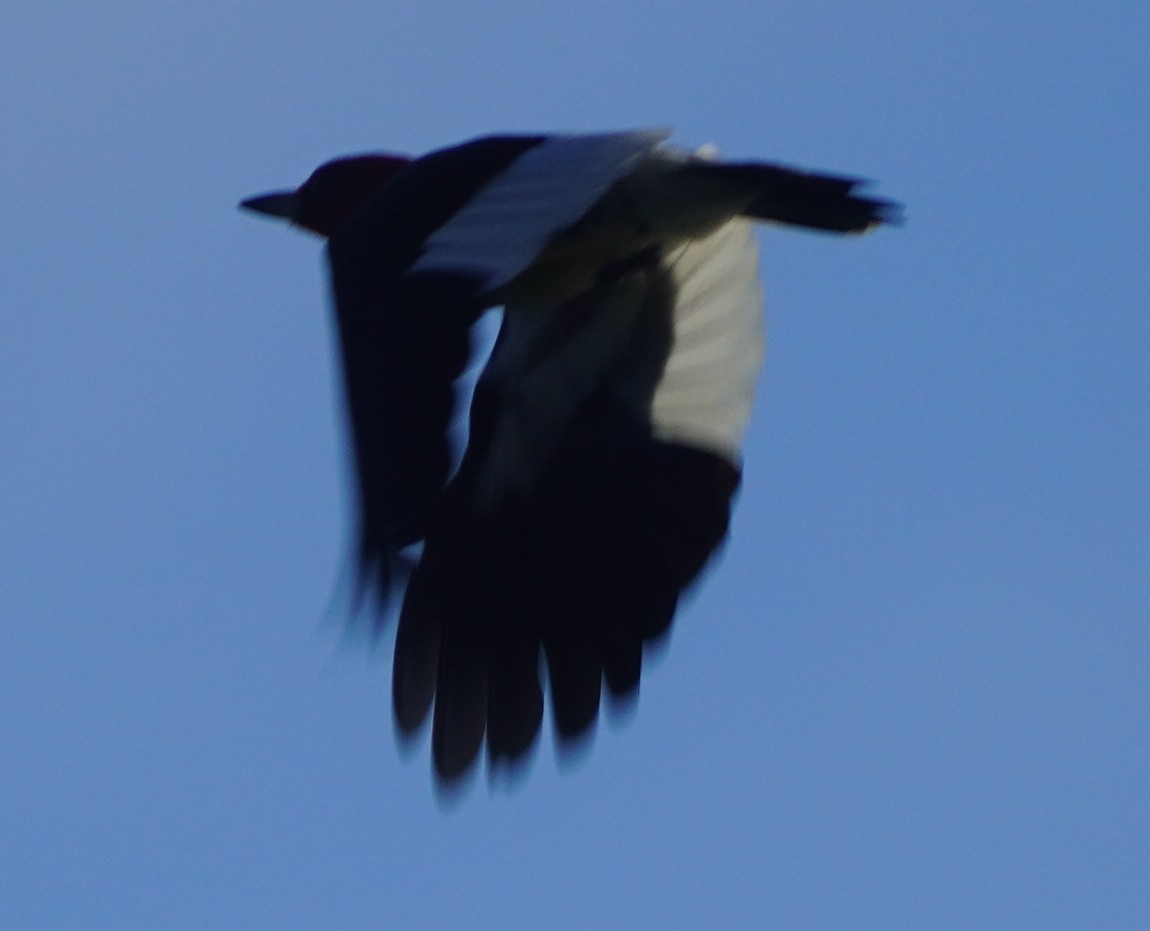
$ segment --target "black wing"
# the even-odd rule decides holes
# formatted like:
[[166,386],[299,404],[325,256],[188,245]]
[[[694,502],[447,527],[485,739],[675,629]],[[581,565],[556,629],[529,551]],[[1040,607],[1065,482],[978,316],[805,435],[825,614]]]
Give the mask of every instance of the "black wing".
[[[717,235],[714,247],[697,247],[689,274],[675,276],[664,266],[629,271],[627,280],[643,279],[632,323],[589,388],[575,386],[586,367],[574,367],[557,385],[527,368],[480,380],[472,410],[472,432],[466,457],[429,529],[423,556],[408,589],[397,636],[392,692],[400,733],[411,734],[423,723],[434,701],[433,756],[439,783],[449,787],[468,772],[485,744],[492,763],[515,763],[527,754],[539,733],[544,708],[539,658],[545,657],[556,734],[565,745],[585,735],[597,718],[603,687],[616,699],[632,697],[638,688],[643,648],[668,630],[679,598],[726,536],[732,498],[741,478],[736,456],[675,437],[688,435],[697,404],[709,425],[722,410],[740,408],[753,382],[759,351],[754,338],[732,342],[733,332],[757,333],[761,314],[756,255],[749,235]],[[555,393],[565,405],[571,397],[560,388],[581,393],[545,452],[534,478],[492,495],[492,470],[509,466],[507,451],[525,448],[513,443],[499,450],[500,425],[513,416],[531,430],[554,425],[511,399],[527,382],[532,395]],[[538,366],[551,366],[605,316],[628,309],[611,305],[622,287],[611,284],[556,311]],[[674,397],[658,431],[656,390],[665,383],[677,334],[689,357],[672,379],[689,398]],[[694,334],[675,317],[685,296],[694,305]],[[704,372],[694,372],[695,360],[710,355]],[[739,353],[749,360],[740,375]]]
[[481,308],[476,306],[474,281],[436,276],[380,292],[365,289],[358,273],[351,282],[336,271],[334,279],[347,411],[354,457],[358,507],[357,557],[359,590],[373,589],[382,602],[388,595],[400,549],[423,538],[434,502],[446,484],[452,460],[447,431],[456,405],[454,383],[466,366],[470,352],[469,330]]
[[448,784],[468,773],[485,741],[491,761],[514,763],[526,755],[538,737],[543,715],[540,650],[546,658],[553,717],[559,739],[566,744],[584,735],[597,718],[604,683],[615,699],[631,697],[638,689],[643,648],[668,630],[679,598],[724,538],[740,471],[723,457],[687,445],[657,440],[605,396],[586,404],[569,430],[532,496],[490,513],[475,513],[471,475],[458,476],[429,534],[424,553],[409,585],[397,636],[393,685],[396,719],[402,733],[411,734],[423,723],[434,698],[433,753],[438,779]]
[[454,383],[467,364],[470,353],[469,329],[485,306],[477,294],[482,277],[443,271],[408,274],[432,233],[446,222],[487,182],[543,137],[489,137],[428,155],[412,163],[349,217],[328,243],[328,248],[358,495],[358,589],[374,591],[382,604],[390,592],[400,549],[425,537],[428,517],[447,480],[452,459],[447,433],[455,405]]

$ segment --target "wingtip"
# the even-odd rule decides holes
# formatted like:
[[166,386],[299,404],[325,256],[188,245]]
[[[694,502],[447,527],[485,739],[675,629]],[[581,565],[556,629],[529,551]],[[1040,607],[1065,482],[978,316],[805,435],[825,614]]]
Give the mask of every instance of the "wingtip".
[[873,200],[875,221],[873,226],[882,226],[903,227],[907,224],[904,205],[896,201],[884,200]]
[[858,229],[846,231],[864,233],[881,226],[901,227],[905,224],[904,205],[900,202],[883,198],[867,196],[876,183],[868,178],[840,176],[836,180],[846,185],[846,192],[850,200],[866,209],[866,220]]
[[895,204],[892,213],[884,219],[884,224],[896,227],[904,227],[909,223],[902,206]]

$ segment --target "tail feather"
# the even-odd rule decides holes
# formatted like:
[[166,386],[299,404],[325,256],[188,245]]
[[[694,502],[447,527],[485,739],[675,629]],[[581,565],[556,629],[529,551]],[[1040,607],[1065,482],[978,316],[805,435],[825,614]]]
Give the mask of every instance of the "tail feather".
[[840,233],[860,233],[883,224],[898,225],[901,221],[902,206],[892,201],[862,196],[856,192],[868,183],[856,178],[802,171],[783,166],[759,163],[714,163],[706,169],[721,174],[725,180],[758,192],[743,213],[745,217]]

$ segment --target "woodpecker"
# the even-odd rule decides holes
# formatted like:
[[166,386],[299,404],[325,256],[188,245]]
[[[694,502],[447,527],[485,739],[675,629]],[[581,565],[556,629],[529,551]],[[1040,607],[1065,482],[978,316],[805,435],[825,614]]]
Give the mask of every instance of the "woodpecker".
[[[719,161],[709,148],[693,152],[670,146],[665,130],[603,133],[487,136],[417,157],[371,154],[338,158],[317,168],[298,189],[251,197],[240,205],[326,237],[358,499],[356,566],[359,592],[374,594],[377,618],[400,602],[392,681],[393,715],[400,737],[412,737],[432,715],[432,756],[438,785],[449,789],[471,772],[485,746],[490,768],[516,765],[529,754],[542,727],[545,670],[555,731],[561,748],[585,738],[597,718],[602,695],[625,704],[637,695],[644,648],[667,633],[680,598],[727,536],[732,500],[741,480],[741,444],[763,351],[763,306],[753,222],[766,221],[837,233],[859,233],[900,220],[898,204],[862,195],[860,180],[763,163]],[[473,392],[466,449],[453,475],[449,428],[456,407],[455,384],[470,360],[472,328],[485,309],[504,307],[499,335]]]

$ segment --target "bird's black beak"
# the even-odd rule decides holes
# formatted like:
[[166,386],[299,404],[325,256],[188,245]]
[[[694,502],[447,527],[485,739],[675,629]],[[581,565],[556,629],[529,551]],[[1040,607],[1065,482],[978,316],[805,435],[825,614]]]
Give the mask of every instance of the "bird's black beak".
[[299,198],[295,191],[289,192],[276,192],[255,196],[241,201],[240,207],[254,212],[293,220],[297,217],[299,209]]

